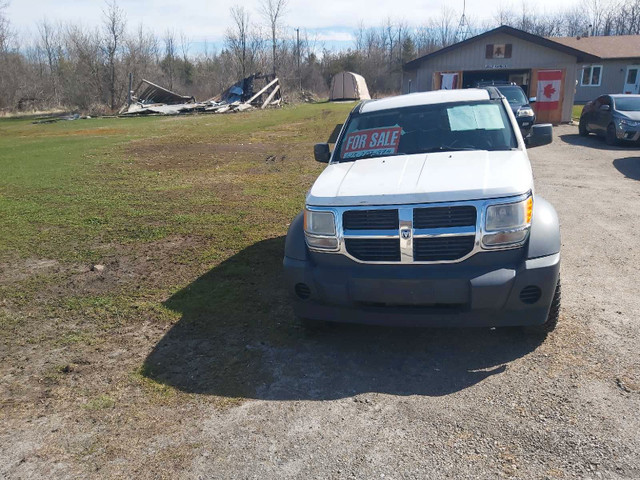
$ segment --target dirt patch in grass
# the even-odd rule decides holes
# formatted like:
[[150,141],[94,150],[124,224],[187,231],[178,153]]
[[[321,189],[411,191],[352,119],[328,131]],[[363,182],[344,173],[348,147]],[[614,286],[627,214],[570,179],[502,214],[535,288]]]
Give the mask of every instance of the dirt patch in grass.
[[129,156],[134,158],[140,167],[153,170],[162,169],[189,169],[214,166],[239,158],[259,160],[266,159],[280,155],[283,147],[279,145],[259,143],[241,143],[227,144],[205,143],[170,144],[159,144],[146,141],[133,143],[126,151]]

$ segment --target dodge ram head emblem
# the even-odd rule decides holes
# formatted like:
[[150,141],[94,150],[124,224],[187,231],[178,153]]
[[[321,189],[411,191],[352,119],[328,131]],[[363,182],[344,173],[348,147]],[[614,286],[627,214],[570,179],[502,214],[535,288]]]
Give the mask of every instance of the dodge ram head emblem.
[[402,228],[400,231],[401,237],[406,240],[410,238],[411,236],[411,229],[407,228]]

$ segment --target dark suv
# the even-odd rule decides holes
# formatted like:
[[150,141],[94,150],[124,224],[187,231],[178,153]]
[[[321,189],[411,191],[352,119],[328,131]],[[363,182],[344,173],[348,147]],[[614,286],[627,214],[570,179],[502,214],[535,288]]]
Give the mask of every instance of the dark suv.
[[529,135],[536,119],[535,114],[522,88],[517,85],[508,83],[494,83],[480,82],[478,85],[479,88],[484,88],[488,90],[493,89],[497,89],[507,100],[515,116],[523,137]]

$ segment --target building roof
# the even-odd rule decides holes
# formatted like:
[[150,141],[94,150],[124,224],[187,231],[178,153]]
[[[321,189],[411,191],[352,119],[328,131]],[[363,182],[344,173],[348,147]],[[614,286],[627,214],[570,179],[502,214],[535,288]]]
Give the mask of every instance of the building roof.
[[396,108],[443,103],[480,101],[483,100],[489,100],[489,94],[487,90],[483,89],[456,89],[452,90],[441,90],[415,93],[384,98],[379,100],[369,101],[364,102],[360,109],[360,113],[366,113]]
[[569,37],[552,37],[552,40],[565,46],[580,50],[603,59],[630,58],[640,58],[640,35],[618,35],[614,36]]
[[565,44],[557,42],[548,38],[529,33],[506,25],[503,25],[496,28],[438,50],[413,60],[403,65],[406,70],[417,69],[424,60],[430,59],[447,53],[459,47],[476,41],[485,37],[499,33],[507,34],[533,43],[539,45],[556,50],[576,57],[578,62],[599,60],[598,56]]

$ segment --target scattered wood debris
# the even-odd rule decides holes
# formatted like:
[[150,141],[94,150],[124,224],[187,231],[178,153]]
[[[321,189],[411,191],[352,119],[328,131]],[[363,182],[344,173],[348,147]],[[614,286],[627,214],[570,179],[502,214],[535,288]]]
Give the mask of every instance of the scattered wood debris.
[[[274,75],[257,73],[243,79],[230,87],[226,91],[219,95],[203,102],[197,102],[193,96],[183,96],[143,79],[135,91],[131,92],[130,99],[120,111],[119,115],[172,115],[196,113],[217,113],[240,112],[257,108],[263,109],[269,106],[279,106],[282,101],[281,89],[278,78]],[[263,82],[264,86],[256,91],[256,82]]]

